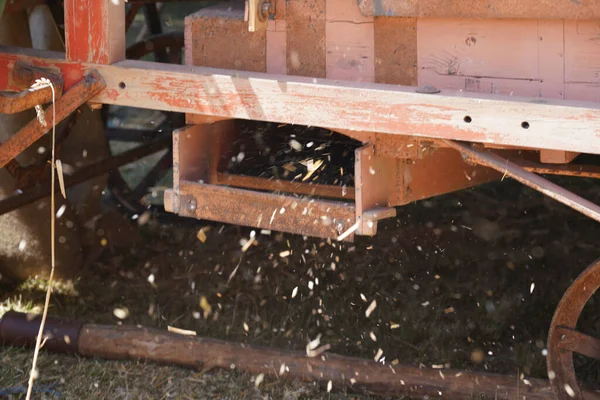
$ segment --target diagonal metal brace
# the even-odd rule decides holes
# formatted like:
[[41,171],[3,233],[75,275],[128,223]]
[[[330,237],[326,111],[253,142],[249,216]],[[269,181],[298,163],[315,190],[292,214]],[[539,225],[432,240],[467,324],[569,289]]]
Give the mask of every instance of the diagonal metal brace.
[[463,143],[450,140],[444,140],[445,143],[458,151],[471,162],[494,169],[514,179],[527,186],[532,188],[565,205],[599,222],[600,222],[600,206],[597,205],[533,173],[510,161],[490,152],[483,152],[475,149],[469,145]]
[[100,74],[95,70],[93,70],[61,97],[56,102],[55,106],[56,114],[56,121],[53,121],[52,105],[45,109],[45,125],[36,118],[35,118],[6,141],[0,145],[0,168],[4,167],[5,165],[34,143],[52,128],[53,123],[58,124],[78,108],[89,100],[104,88],[106,85]]
[[[52,90],[49,86],[38,90],[27,90],[17,93],[0,93],[0,114],[14,114],[34,107],[38,105],[50,103],[52,100]],[[62,95],[62,82],[61,85],[55,88],[55,97],[58,98]]]

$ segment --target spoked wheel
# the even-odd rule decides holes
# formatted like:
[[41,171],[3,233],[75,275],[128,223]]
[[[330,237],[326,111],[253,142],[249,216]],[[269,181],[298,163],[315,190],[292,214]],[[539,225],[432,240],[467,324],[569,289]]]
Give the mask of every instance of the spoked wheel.
[[[600,361],[600,338],[589,336],[577,330],[577,323],[584,307],[600,286],[600,260],[597,260],[579,275],[563,296],[556,310],[549,330],[547,363],[548,373],[555,396],[557,400],[590,399],[582,394],[582,390],[576,378],[573,359],[573,353],[577,353]],[[594,397],[590,397],[596,399],[600,398],[600,392]]]

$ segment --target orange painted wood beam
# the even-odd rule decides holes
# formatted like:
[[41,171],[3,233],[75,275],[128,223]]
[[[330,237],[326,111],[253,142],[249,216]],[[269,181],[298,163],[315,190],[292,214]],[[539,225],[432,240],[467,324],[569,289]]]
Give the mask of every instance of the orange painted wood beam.
[[600,103],[507,96],[478,93],[467,93],[456,90],[442,90],[436,94],[418,93],[415,87],[369,83],[341,82],[323,79],[285,76],[127,60],[108,65],[67,61],[61,53],[0,47],[0,91],[12,85],[11,71],[17,61],[62,73],[66,90],[92,69],[97,69],[106,83],[106,88],[93,98],[93,102],[213,116],[325,127],[336,130],[341,129],[438,139],[447,139],[499,145],[558,150],[600,154]]
[[111,64],[125,59],[126,42],[125,37],[125,2],[121,0],[64,0],[65,16],[66,58],[70,60],[103,64]]

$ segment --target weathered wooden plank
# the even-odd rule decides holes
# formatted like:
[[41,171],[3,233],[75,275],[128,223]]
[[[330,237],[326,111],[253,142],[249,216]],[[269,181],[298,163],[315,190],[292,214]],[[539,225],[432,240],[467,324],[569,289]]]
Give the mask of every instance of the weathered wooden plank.
[[279,74],[283,75],[287,74],[287,35],[286,20],[272,20],[269,21],[266,33],[266,72],[272,74]]
[[[564,25],[565,57],[565,81],[569,84],[600,84],[600,27],[597,21],[565,21]],[[575,93],[571,90],[570,95],[573,100],[577,97]]]
[[326,78],[353,81],[373,82],[375,78],[374,29],[373,18],[361,15],[353,0],[327,0],[326,5]]
[[287,70],[288,74],[298,76],[325,77],[325,65],[326,61],[325,44],[325,0],[288,0],[286,10],[287,36]]
[[367,83],[339,82],[312,78],[273,76],[265,74],[127,60],[111,65],[87,64],[65,61],[59,53],[0,47],[0,69],[9,73],[0,77],[0,89],[10,84],[10,72],[16,61],[43,66],[54,66],[63,72],[66,88],[69,81],[90,69],[97,69],[108,86],[92,101],[169,111],[195,113],[227,118],[235,118],[329,127],[333,129],[343,129],[434,138],[460,140],[494,144],[593,153],[600,153],[600,104],[595,103],[533,98],[444,90],[435,95],[417,93],[413,87]]
[[565,99],[570,100],[575,99],[579,101],[600,102],[600,84],[588,83],[566,83],[565,88]]
[[575,159],[580,153],[575,152],[571,152],[559,150],[540,150],[540,163],[560,164],[564,164],[569,163]]
[[534,96],[548,98],[564,98],[562,21],[508,20],[418,19],[419,85],[430,85],[440,88],[463,90],[469,92],[482,92],[524,96]]
[[191,59],[186,59],[186,64],[190,65],[258,72],[267,72],[266,47],[267,42],[265,29],[255,32],[248,32],[248,23],[244,21],[244,3],[228,2],[204,8],[197,12],[185,18],[186,36],[186,50],[190,49]]
[[417,22],[416,18],[390,18],[374,17],[375,53],[375,81],[379,83],[386,83],[413,86],[417,86]]
[[[186,57],[185,64],[189,65],[247,71],[276,73],[269,70],[269,63],[273,64],[273,48],[269,53],[266,48],[270,37],[273,42],[272,32],[261,30],[254,32],[248,32],[248,24],[244,19],[244,4],[227,2],[204,8],[185,18],[185,39]],[[205,122],[193,114],[188,114],[185,121],[189,124],[195,124]]]
[[[537,21],[539,41],[539,71],[540,77],[545,86],[552,89],[545,91],[549,97],[553,95],[557,98],[565,98],[565,81],[564,77],[565,71],[565,42],[564,21],[545,21],[541,20]],[[549,150],[545,149],[540,151],[539,155],[541,163],[551,163],[564,164],[573,161],[579,153],[560,150]]]
[[401,17],[442,18],[472,18],[477,19],[482,18],[505,19],[596,19],[600,18],[600,3],[594,1],[548,0],[459,0],[452,1],[441,0],[356,0],[363,16]]
[[596,21],[565,21],[564,27],[565,33],[565,99],[570,100],[579,100],[600,102],[600,30]]
[[[482,92],[534,96],[546,98],[566,98],[565,80],[570,79],[576,82],[591,82],[600,60],[600,48],[590,39],[599,37],[599,31],[594,23],[573,21],[544,20],[499,20],[425,19],[419,21],[419,50],[420,84],[426,84],[441,88],[461,89],[468,92]],[[540,161],[547,163],[565,163],[573,160],[577,153],[554,150],[541,150]],[[575,89],[569,92],[572,100],[585,100]]]
[[102,0],[65,0],[64,4],[65,12],[65,21],[66,53],[67,59],[104,64],[108,64],[125,59],[126,42],[125,37],[125,5],[124,1]]

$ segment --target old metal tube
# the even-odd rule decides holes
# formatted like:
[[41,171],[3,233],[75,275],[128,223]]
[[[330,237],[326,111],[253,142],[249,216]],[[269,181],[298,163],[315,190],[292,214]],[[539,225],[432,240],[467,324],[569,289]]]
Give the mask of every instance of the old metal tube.
[[[34,346],[40,326],[41,316],[32,314],[26,314],[13,311],[8,311],[0,320],[0,344],[16,346]],[[48,317],[45,324],[44,335],[46,337],[43,348],[51,351],[65,353],[78,353],[77,344],[79,340],[79,335],[84,323],[65,319],[53,317]]]

